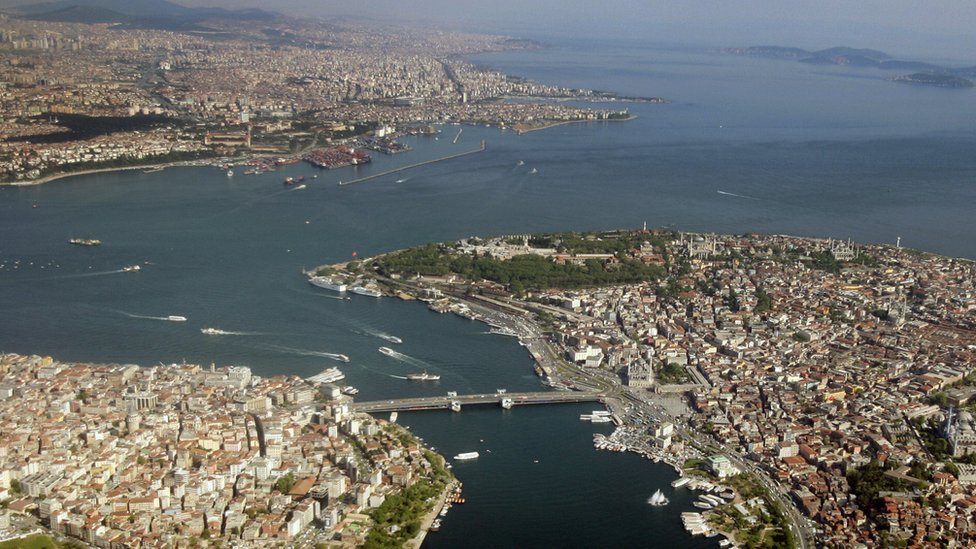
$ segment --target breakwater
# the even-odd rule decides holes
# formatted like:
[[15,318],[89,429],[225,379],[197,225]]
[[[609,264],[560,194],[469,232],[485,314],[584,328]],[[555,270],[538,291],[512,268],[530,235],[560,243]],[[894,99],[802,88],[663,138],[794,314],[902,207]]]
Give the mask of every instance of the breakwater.
[[338,184],[342,186],[350,185],[408,170],[414,168],[462,157],[481,152],[486,150],[486,143],[483,139],[479,148],[443,157],[412,164],[374,174],[346,181],[340,181]]

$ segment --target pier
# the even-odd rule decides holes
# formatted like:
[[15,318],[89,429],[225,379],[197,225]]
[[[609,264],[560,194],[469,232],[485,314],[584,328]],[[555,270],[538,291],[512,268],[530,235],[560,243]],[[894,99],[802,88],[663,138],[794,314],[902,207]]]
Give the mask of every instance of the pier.
[[351,407],[354,411],[371,413],[376,412],[409,411],[445,409],[452,409],[453,404],[462,406],[479,405],[501,405],[503,399],[510,399],[512,406],[554,404],[588,402],[602,402],[605,394],[594,392],[569,392],[549,391],[547,392],[519,393],[498,393],[467,395],[436,396],[376,401],[358,402],[353,403]]
[[486,150],[486,143],[483,139],[479,148],[443,157],[412,164],[370,175],[347,181],[341,181],[337,184],[344,186],[362,182],[373,179],[393,174],[414,168],[426,165],[462,157],[481,152]]

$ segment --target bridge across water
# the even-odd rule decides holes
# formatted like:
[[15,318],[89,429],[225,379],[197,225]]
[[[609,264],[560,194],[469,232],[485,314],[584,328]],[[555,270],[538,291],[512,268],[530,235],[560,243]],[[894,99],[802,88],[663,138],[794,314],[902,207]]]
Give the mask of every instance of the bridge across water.
[[441,409],[451,409],[453,405],[457,406],[476,405],[502,405],[502,400],[509,401],[512,406],[589,402],[603,402],[605,394],[594,392],[574,392],[548,391],[546,392],[518,393],[497,393],[466,395],[435,396],[377,401],[357,402],[353,403],[352,410],[360,412],[384,412]]

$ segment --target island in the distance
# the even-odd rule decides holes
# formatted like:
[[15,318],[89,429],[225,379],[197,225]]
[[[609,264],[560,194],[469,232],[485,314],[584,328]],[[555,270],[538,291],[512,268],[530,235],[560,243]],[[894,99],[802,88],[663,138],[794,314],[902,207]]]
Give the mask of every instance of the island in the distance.
[[976,66],[958,67],[946,67],[926,62],[895,59],[883,52],[872,49],[837,47],[814,51],[810,51],[794,47],[772,46],[754,46],[742,48],[728,48],[721,50],[724,54],[749,55],[793,60],[809,64],[824,65],[839,65],[862,68],[873,68],[885,70],[911,70],[915,73],[888,79],[892,81],[951,88],[966,88],[973,87],[973,82],[966,77],[976,77]]
[[787,236],[685,234],[647,229],[477,238],[421,246],[318,269],[307,274],[342,284],[369,285],[405,299],[423,299],[434,311],[455,313],[491,323],[495,333],[517,337],[535,359],[537,373],[550,387],[602,395],[619,428],[610,436],[593,441],[598,448],[629,450],[675,465],[682,474],[725,486],[727,496],[699,501],[703,514],[684,517],[691,533],[713,535],[720,531],[739,544],[768,542],[777,547],[871,545],[923,538],[936,545],[970,546],[976,539],[970,529],[952,526],[967,523],[972,502],[976,501],[976,399],[976,270],[972,261],[937,256],[899,247]]

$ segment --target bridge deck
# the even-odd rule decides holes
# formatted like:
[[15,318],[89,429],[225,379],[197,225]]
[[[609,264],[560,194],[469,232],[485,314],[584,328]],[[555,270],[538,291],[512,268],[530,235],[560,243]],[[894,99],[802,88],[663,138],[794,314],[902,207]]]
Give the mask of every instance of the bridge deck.
[[436,396],[415,398],[360,402],[353,403],[352,410],[360,412],[383,412],[440,409],[449,409],[452,402],[456,402],[463,406],[470,405],[482,405],[489,404],[500,405],[502,399],[511,399],[513,406],[585,402],[601,402],[605,396],[601,393],[589,392],[551,392],[519,393],[504,393],[446,396]]

